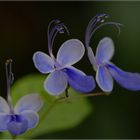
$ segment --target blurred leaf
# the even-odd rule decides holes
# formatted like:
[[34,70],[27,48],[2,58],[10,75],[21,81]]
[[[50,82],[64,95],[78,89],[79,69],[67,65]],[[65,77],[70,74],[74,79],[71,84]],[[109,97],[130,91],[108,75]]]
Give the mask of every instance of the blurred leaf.
[[48,94],[46,92],[43,88],[43,84],[46,77],[46,76],[39,74],[30,74],[32,75],[28,75],[16,81],[13,85],[11,90],[13,103],[15,104],[22,96],[33,93],[39,93],[42,97],[42,99],[45,99],[48,105],[55,99],[53,96],[51,96]]
[[[40,114],[40,121],[41,123],[35,128],[18,137],[19,138],[34,138],[39,135],[48,133],[72,128],[76,126],[82,122],[91,112],[92,108],[87,99],[74,91],[71,89],[69,89],[69,93],[70,97],[66,99],[56,102],[56,97],[50,95],[44,91],[43,87],[43,83],[46,77],[46,76],[39,75],[37,74],[32,74],[34,75],[29,75],[22,78],[15,82],[12,88],[12,97],[14,105],[22,96],[23,96],[27,94],[34,93],[39,93],[44,101],[44,105],[39,114]],[[3,138],[9,138],[8,133],[4,133]],[[45,112],[45,114],[49,111],[48,116],[43,119],[44,116],[42,116]],[[60,95],[63,96],[65,95]]]
[[[45,118],[44,123],[41,124],[37,129],[32,132],[32,129],[31,132],[27,132],[30,133],[27,135],[35,138],[35,136],[52,132],[57,131],[69,129],[74,127],[81,123],[91,112],[91,107],[89,103],[85,98],[81,98],[77,99],[77,98],[74,99],[75,96],[74,97],[73,95],[73,99],[69,99],[65,101],[61,102],[57,102],[53,108],[49,113],[47,117]],[[70,93],[75,94],[75,92],[71,90]],[[29,137],[24,137],[27,138]],[[46,110],[47,112],[47,109]]]

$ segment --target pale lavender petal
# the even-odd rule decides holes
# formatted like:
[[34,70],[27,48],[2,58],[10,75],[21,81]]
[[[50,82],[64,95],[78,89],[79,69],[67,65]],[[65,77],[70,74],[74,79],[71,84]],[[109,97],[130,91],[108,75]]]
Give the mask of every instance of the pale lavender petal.
[[47,78],[44,83],[44,87],[46,91],[50,94],[55,96],[56,94],[56,96],[60,94],[65,91],[65,90],[67,86],[67,78],[65,73],[61,71],[54,71],[54,72],[50,74]]
[[28,121],[28,129],[34,128],[38,123],[39,119],[39,118],[38,114],[34,111],[30,111],[32,110],[28,111],[24,111],[20,114],[24,119]]
[[112,57],[114,53],[114,45],[112,39],[108,37],[106,37],[102,39],[99,43],[97,47],[96,56],[96,61],[99,63],[104,63],[109,61]]
[[12,121],[7,124],[7,128],[9,132],[13,135],[19,135],[25,133],[28,128],[28,124],[27,120],[24,120],[20,122]]
[[36,68],[42,73],[48,73],[53,71],[54,69],[54,62],[51,57],[44,53],[40,51],[36,51],[38,52],[34,53],[33,57],[33,61]]
[[68,66],[73,64],[79,61],[83,56],[85,52],[85,49],[83,44],[80,40],[76,39],[71,39],[63,43],[58,52],[57,57],[57,61],[63,66]]
[[113,88],[113,79],[109,71],[106,67],[107,66],[100,66],[97,70],[96,76],[96,80],[100,88],[105,92],[111,92]]
[[117,83],[121,86],[129,90],[135,91],[140,90],[140,74],[138,73],[136,73],[126,72],[122,70],[113,64],[109,64],[108,67],[108,68],[111,74]]
[[6,131],[7,129],[7,125],[10,120],[10,116],[9,115],[4,113],[0,113],[0,131]]
[[68,76],[68,82],[73,89],[80,92],[88,92],[94,89],[95,87],[95,82],[92,76],[87,76],[81,71],[73,67],[67,67],[69,68],[65,68],[65,71]]
[[3,97],[0,96],[0,113],[9,113],[10,111],[9,107],[6,101]]
[[15,113],[20,113],[26,110],[32,110],[37,112],[38,111],[39,111],[42,106],[43,102],[39,94],[28,94],[30,95],[26,95],[21,98],[17,103],[14,110],[15,110]]
[[97,65],[96,59],[92,50],[91,47],[87,47],[88,59],[89,57],[90,62],[92,65],[94,70],[96,71],[98,66]]

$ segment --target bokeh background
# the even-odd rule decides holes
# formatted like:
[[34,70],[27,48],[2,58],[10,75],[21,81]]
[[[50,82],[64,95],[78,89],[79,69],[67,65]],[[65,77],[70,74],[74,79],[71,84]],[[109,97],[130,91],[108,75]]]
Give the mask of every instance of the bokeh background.
[[[115,44],[115,54],[112,60],[114,63],[124,70],[134,72],[140,72],[140,6],[140,2],[116,2],[91,1],[75,2],[51,2],[47,1],[37,2],[20,2],[0,2],[0,79],[0,91],[2,96],[5,96],[6,89],[5,74],[5,68],[4,64],[7,58],[12,58],[14,62],[13,69],[15,80],[17,80],[25,75],[39,72],[34,67],[32,60],[32,56],[35,51],[39,50],[47,52],[47,27],[49,22],[53,19],[59,19],[64,22],[70,31],[70,35],[64,34],[58,36],[55,41],[54,46],[54,52],[56,53],[60,45],[66,40],[72,38],[77,38],[84,42],[86,27],[90,19],[98,13],[106,13],[110,15],[110,21],[115,21],[125,25],[121,28],[121,32],[119,36],[117,30],[111,26],[106,26],[97,31],[93,38],[92,43],[91,43],[94,50],[95,50],[98,43],[103,37],[108,36],[112,38]],[[39,136],[38,138],[61,138],[59,139],[68,138],[108,138],[140,138],[140,92],[134,92],[128,91],[115,84],[114,89],[111,95],[107,96],[91,97],[87,99],[92,103],[93,111],[80,125],[72,129],[61,131]],[[88,74],[94,74],[90,64],[86,56],[78,63],[75,66],[81,69]],[[96,91],[100,91],[97,87]]]

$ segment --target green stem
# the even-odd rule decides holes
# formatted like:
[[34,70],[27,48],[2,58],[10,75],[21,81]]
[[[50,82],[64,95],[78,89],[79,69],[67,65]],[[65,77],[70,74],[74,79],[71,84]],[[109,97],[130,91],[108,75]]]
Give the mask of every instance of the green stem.
[[61,98],[61,101],[68,99],[70,100],[77,99],[85,97],[89,97],[102,96],[107,96],[108,94],[101,92],[99,93],[92,93],[86,94],[82,94],[76,97],[74,97],[76,96],[72,97],[67,96],[69,97],[65,97]]
[[66,98],[70,97],[69,96],[69,93],[68,92],[69,86],[68,86],[65,91]]
[[107,93],[99,92],[95,93],[92,93],[81,95],[81,97],[90,97],[95,96],[108,95]]

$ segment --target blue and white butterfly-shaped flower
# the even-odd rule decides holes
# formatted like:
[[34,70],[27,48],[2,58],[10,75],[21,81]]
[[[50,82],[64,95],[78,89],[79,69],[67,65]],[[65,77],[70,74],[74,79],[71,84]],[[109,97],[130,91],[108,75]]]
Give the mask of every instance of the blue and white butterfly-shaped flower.
[[14,108],[13,109],[12,101],[10,93],[10,87],[12,80],[12,74],[10,71],[7,81],[7,101],[2,97],[0,97],[0,131],[8,131],[13,135],[19,135],[24,133],[28,130],[33,128],[38,124],[39,118],[38,114],[37,113],[40,109],[42,106],[42,101],[39,95],[37,94],[32,94],[24,96],[17,102]]
[[37,94],[31,94],[23,97],[18,101],[14,109],[11,109],[11,107],[4,98],[0,97],[0,131],[8,131],[13,135],[19,135],[24,133],[28,130],[33,128],[38,124],[39,118],[38,114],[37,113],[40,109],[42,105],[42,102],[40,96]]
[[[52,95],[58,95],[64,92],[69,84],[74,90],[81,92],[88,92],[94,89],[95,85],[94,80],[91,76],[87,76],[81,71],[73,67],[72,65],[79,61],[83,56],[85,52],[85,49],[83,44],[80,40],[76,39],[71,39],[63,43],[58,51],[56,59],[54,56],[52,52],[52,48],[54,39],[58,32],[59,33],[63,33],[66,28],[64,24],[57,20],[53,20],[48,27],[48,46],[49,54],[50,56],[40,51],[36,52],[33,56],[33,61],[35,65],[35,66],[40,72],[45,74],[50,73],[50,74],[47,78],[44,83],[44,87],[47,92]],[[50,29],[51,25],[52,26],[53,26],[51,32]]]
[[89,44],[90,42],[90,40],[96,30],[102,26],[107,25],[114,25],[118,27],[120,25],[119,23],[111,22],[107,22],[100,25],[95,28],[95,25],[104,21],[104,17],[105,18],[109,16],[105,14],[102,14],[95,16],[90,22],[87,28],[86,33],[86,45],[89,59],[93,67],[93,68],[96,72],[96,80],[100,88],[105,92],[111,92],[113,88],[113,77],[117,83],[121,86],[129,90],[135,91],[140,90],[140,74],[138,73],[132,73],[123,71],[110,61],[113,56],[114,52],[114,45],[112,39],[108,37],[103,38],[99,43],[97,47],[96,55],[95,56]]

